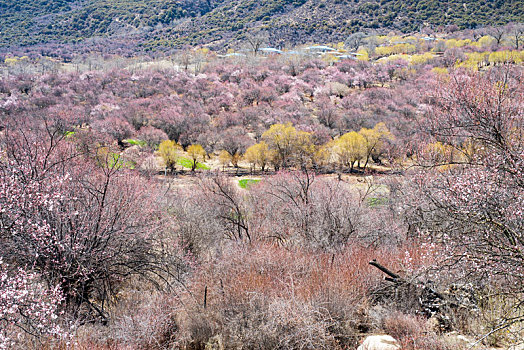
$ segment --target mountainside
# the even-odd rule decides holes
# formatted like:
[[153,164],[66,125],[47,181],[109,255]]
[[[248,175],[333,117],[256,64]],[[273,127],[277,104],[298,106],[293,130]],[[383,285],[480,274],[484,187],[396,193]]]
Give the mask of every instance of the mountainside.
[[185,44],[209,44],[215,47],[223,47],[242,38],[246,33],[263,31],[273,45],[289,43],[293,44],[314,41],[340,41],[356,31],[370,29],[384,30],[394,29],[406,32],[418,30],[423,26],[456,25],[461,29],[503,24],[514,21],[524,22],[524,0],[465,0],[457,1],[435,0],[126,0],[0,0],[0,46],[28,45],[46,42],[71,42],[93,37],[119,37],[131,35],[147,47],[178,47]]
[[129,33],[140,29],[145,32],[150,31],[151,26],[168,23],[180,18],[188,18],[205,14],[210,8],[210,1],[202,0],[0,0],[0,44],[29,44],[52,41],[69,41],[98,36],[115,35],[121,33]]

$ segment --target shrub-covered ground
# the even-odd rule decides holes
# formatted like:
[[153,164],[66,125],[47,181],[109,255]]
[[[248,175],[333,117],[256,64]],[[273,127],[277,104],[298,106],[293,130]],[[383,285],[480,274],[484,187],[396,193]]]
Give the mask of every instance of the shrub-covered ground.
[[159,349],[355,349],[368,334],[390,334],[406,349],[507,348],[522,341],[524,268],[523,263],[523,82],[522,53],[507,34],[498,41],[493,35],[478,38],[448,37],[429,42],[419,37],[376,36],[359,43],[357,60],[338,58],[334,55],[288,55],[265,57],[217,57],[208,50],[191,50],[169,62],[168,57],[140,68],[135,59],[89,57],[72,62],[55,62],[43,57],[5,57],[0,92],[0,348]]

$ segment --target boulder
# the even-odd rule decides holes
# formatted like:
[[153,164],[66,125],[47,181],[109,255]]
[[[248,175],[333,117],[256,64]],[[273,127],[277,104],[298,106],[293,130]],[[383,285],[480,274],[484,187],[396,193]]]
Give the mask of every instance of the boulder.
[[388,335],[375,335],[366,337],[357,350],[400,350],[401,347],[396,340],[392,337]]

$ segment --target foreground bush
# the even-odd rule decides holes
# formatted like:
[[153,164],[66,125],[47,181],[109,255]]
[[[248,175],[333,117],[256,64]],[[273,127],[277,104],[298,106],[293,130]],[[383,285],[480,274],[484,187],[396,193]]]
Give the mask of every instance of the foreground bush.
[[259,243],[248,246],[234,244],[220,259],[205,264],[195,276],[189,288],[191,292],[185,293],[181,300],[185,306],[179,320],[181,340],[191,348],[200,349],[213,342],[219,342],[233,348],[266,349],[270,348],[289,349],[329,349],[355,346],[359,339],[359,334],[372,328],[365,312],[368,306],[368,293],[380,283],[381,275],[367,263],[376,256],[393,261],[403,254],[387,250],[371,250],[356,245],[347,247],[338,254],[319,254],[296,248],[290,249],[277,245]]
[[107,323],[109,319],[108,307],[132,276],[160,286],[181,277],[184,265],[174,240],[161,240],[164,227],[168,224],[162,215],[161,205],[155,184],[143,180],[115,162],[92,158],[91,154],[79,151],[76,143],[65,138],[61,132],[50,127],[48,134],[40,134],[41,139],[11,129],[3,139],[0,169],[0,258],[13,266],[23,266],[30,270],[46,288],[54,290],[64,298],[61,307],[79,324],[96,321]]
[[59,307],[63,300],[61,292],[58,288],[47,289],[43,284],[38,282],[38,277],[20,268],[16,269],[3,262],[0,256],[0,350],[14,348],[20,340],[34,336],[39,337],[42,342],[50,342],[62,340],[67,343],[69,335],[69,327],[63,327],[58,319],[60,315]]
[[450,79],[443,79],[434,93],[434,103],[427,113],[428,137],[431,143],[440,145],[438,151],[422,152],[419,159],[425,169],[412,177],[409,185],[412,196],[405,199],[407,210],[407,219],[416,234],[432,241],[442,243],[441,262],[439,267],[456,282],[471,284],[486,299],[502,297],[508,305],[484,333],[516,331],[515,338],[522,338],[524,283],[524,214],[522,210],[524,206],[524,136],[523,132],[524,72],[521,68],[504,67],[484,74],[457,73]]

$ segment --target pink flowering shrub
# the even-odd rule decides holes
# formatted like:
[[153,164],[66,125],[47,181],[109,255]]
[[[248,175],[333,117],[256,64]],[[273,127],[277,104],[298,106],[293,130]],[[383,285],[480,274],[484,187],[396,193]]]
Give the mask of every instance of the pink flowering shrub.
[[178,262],[179,255],[168,249],[159,249],[158,240],[168,223],[162,216],[155,185],[139,178],[137,174],[119,166],[119,162],[108,155],[105,159],[94,161],[88,154],[79,154],[73,142],[55,135],[46,141],[28,140],[13,134],[6,140],[5,162],[0,164],[0,256],[15,266],[25,266],[40,274],[49,287],[59,285],[59,291],[63,293],[64,303],[72,315],[84,321],[100,320],[107,323],[107,305],[125,282],[132,276],[142,277],[149,281],[152,275],[166,278],[185,264]]
[[524,229],[524,160],[523,111],[524,94],[522,70],[508,71],[493,71],[485,75],[473,74],[456,75],[448,82],[442,82],[434,97],[436,102],[430,112],[429,126],[432,139],[441,143],[442,153],[449,153],[442,159],[430,158],[427,164],[437,167],[437,171],[426,172],[417,176],[412,183],[432,202],[425,209],[423,230],[431,231],[447,242],[449,255],[457,259],[465,259],[476,271],[494,278],[505,280],[514,286],[521,286],[524,279],[524,267],[523,263],[524,245],[521,234]]
[[27,335],[42,337],[49,337],[57,339],[65,339],[69,336],[67,328],[61,326],[59,321],[60,311],[60,305],[63,301],[63,297],[58,286],[50,289],[39,283],[37,275],[33,273],[29,273],[21,268],[13,269],[0,258],[0,349],[8,349],[14,346]]
[[424,169],[412,177],[410,187],[414,191],[404,199],[412,232],[441,244],[442,249],[440,269],[449,268],[454,274],[441,274],[454,281],[473,283],[479,292],[489,294],[490,298],[502,292],[512,311],[500,317],[493,328],[505,329],[524,321],[524,317],[520,308],[523,302],[524,268],[524,213],[522,209],[524,205],[524,102],[523,69],[506,67],[484,73],[457,73],[439,82],[437,88],[431,95],[431,106],[426,114],[429,133],[429,145],[421,146],[433,149],[429,157],[422,151],[418,159]]

